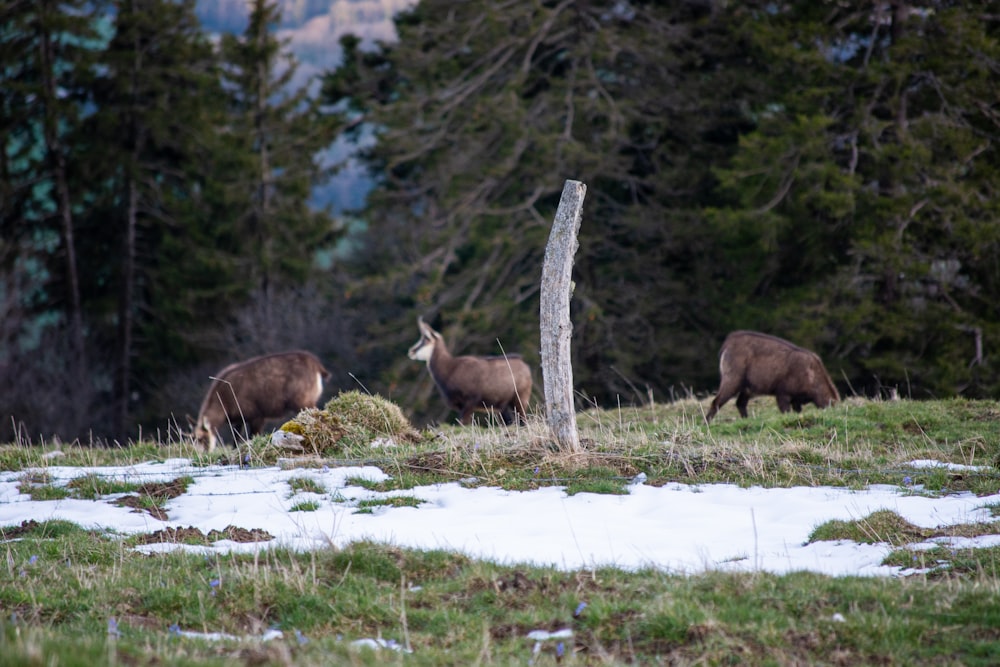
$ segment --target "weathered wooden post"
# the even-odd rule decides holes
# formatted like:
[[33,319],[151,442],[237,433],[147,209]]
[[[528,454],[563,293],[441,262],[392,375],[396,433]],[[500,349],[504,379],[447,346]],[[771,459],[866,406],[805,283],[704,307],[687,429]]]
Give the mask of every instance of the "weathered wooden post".
[[579,451],[580,447],[576,423],[571,356],[572,323],[570,317],[570,298],[573,290],[572,271],[575,253],[578,247],[577,237],[581,222],[586,185],[578,181],[566,180],[546,248],[542,272],[540,300],[540,348],[547,421],[558,446],[564,451]]

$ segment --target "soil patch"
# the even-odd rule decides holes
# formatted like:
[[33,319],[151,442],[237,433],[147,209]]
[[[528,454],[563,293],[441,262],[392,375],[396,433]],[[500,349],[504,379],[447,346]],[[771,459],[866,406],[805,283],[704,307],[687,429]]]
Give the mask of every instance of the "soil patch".
[[190,479],[180,478],[168,482],[152,483],[147,483],[138,487],[137,492],[140,495],[146,495],[167,500],[175,498],[185,493],[190,482]]
[[190,479],[180,478],[166,482],[152,482],[141,485],[136,490],[136,495],[130,494],[114,501],[117,506],[133,508],[133,512],[139,513],[146,512],[155,518],[164,521],[168,519],[166,511],[160,506],[166,501],[178,497],[186,492]]
[[7,528],[0,531],[0,536],[4,539],[12,539],[19,538],[38,529],[40,525],[37,521],[31,519],[24,521],[18,526]]
[[231,525],[226,527],[223,531],[213,530],[208,534],[208,541],[213,542],[221,540],[228,540],[240,543],[263,542],[273,540],[274,536],[262,529],[248,529],[237,527]]
[[259,542],[265,542],[274,539],[273,535],[261,529],[247,529],[229,525],[223,531],[213,530],[207,535],[197,528],[193,527],[166,528],[152,533],[137,536],[136,540],[138,544],[170,543],[207,544],[221,540],[229,540],[242,543]]
[[167,513],[161,508],[156,506],[148,505],[148,501],[144,501],[141,496],[133,495],[128,495],[114,501],[114,504],[121,507],[130,507],[134,513],[148,512],[154,518],[164,521],[168,519]]

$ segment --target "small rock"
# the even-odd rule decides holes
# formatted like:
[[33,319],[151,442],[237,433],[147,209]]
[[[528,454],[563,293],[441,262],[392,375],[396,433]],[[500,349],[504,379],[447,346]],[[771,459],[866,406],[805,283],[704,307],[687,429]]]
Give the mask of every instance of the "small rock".
[[301,452],[305,451],[304,447],[301,443],[305,440],[304,436],[279,429],[274,432],[271,437],[271,444],[279,448],[286,450]]

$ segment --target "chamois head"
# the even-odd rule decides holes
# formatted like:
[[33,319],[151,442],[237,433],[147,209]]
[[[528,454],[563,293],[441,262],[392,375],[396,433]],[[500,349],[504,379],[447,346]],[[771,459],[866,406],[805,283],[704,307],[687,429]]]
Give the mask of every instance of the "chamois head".
[[437,341],[443,341],[441,334],[435,331],[422,320],[422,317],[418,317],[418,326],[421,336],[419,340],[408,349],[408,357],[414,360],[429,362],[434,350]]

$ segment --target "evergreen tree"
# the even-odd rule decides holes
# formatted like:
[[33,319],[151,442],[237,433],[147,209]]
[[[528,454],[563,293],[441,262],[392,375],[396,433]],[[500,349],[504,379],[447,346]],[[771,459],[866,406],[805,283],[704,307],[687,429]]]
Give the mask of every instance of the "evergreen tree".
[[331,144],[337,131],[333,116],[321,114],[318,102],[305,84],[295,87],[294,82],[298,66],[285,44],[271,33],[281,17],[277,5],[266,0],[252,0],[247,28],[242,36],[225,35],[220,46],[225,67],[229,125],[227,135],[235,167],[225,177],[228,187],[239,193],[240,207],[233,212],[249,282],[260,297],[269,303],[275,288],[304,283],[315,267],[315,251],[334,242],[337,236],[335,221],[325,212],[311,210],[309,203],[311,189],[322,176],[317,154]]
[[89,305],[113,356],[107,360],[113,375],[111,402],[115,407],[114,433],[123,438],[133,427],[135,407],[149,396],[163,370],[185,356],[183,350],[173,349],[185,324],[198,313],[184,313],[185,291],[198,289],[207,269],[196,253],[188,260],[183,250],[206,236],[199,230],[212,223],[201,204],[203,188],[215,176],[203,170],[213,163],[214,135],[221,119],[218,61],[194,14],[194,1],[148,0],[119,0],[114,7],[114,35],[104,55],[102,74],[95,87],[96,110],[78,141],[89,149],[88,167],[93,186],[87,219],[86,250],[90,280]]
[[78,0],[16,0],[0,7],[0,133],[3,143],[0,174],[0,294],[5,304],[1,368],[25,370],[21,355],[39,357],[37,347],[53,328],[68,342],[61,355],[48,359],[74,388],[71,400],[60,401],[60,419],[49,427],[83,428],[89,407],[87,350],[81,295],[77,232],[74,207],[80,201],[71,194],[80,190],[71,166],[77,160],[68,136],[79,127],[86,108],[95,59],[102,41],[98,33],[98,17],[103,4]]
[[330,301],[335,293],[333,274],[319,268],[318,259],[338,240],[336,221],[327,213],[310,207],[312,188],[324,175],[318,155],[332,143],[336,127],[332,116],[321,113],[307,82],[300,84],[296,61],[272,32],[280,19],[275,3],[251,3],[246,31],[241,36],[225,35],[220,42],[222,116],[209,140],[211,147],[187,177],[198,184],[199,197],[188,202],[194,221],[187,239],[166,239],[163,248],[184,271],[185,289],[164,296],[161,308],[176,322],[185,321],[185,312],[199,312],[192,326],[167,329],[177,340],[158,352],[163,358],[175,359],[177,347],[190,351],[180,367],[157,392],[149,413],[163,415],[183,407],[196,411],[208,376],[222,365],[251,356],[294,347],[308,348],[332,364],[332,359],[346,359],[350,344],[343,331],[351,318]]
[[737,288],[731,325],[748,322],[821,348],[861,392],[892,385],[915,397],[964,393],[974,396],[993,395],[1000,387],[1000,362],[978,352],[977,341],[995,347],[1000,323],[991,297],[1000,287],[996,173],[1000,132],[996,75],[1000,68],[999,21],[984,2],[800,3],[758,13],[754,22],[756,57],[774,64],[771,99],[758,109],[759,126],[744,138],[732,166],[718,171],[730,204],[709,216],[735,259],[718,274]]
[[[214,49],[195,17],[193,0],[119,0],[103,13],[94,3],[46,2],[4,4],[0,52],[0,72],[11,93],[0,96],[5,146],[0,166],[3,231],[0,253],[5,263],[0,298],[5,314],[3,340],[23,339],[25,326],[59,307],[66,323],[79,311],[93,354],[89,382],[103,392],[93,404],[80,403],[89,422],[55,426],[50,416],[29,428],[37,432],[50,428],[68,438],[87,434],[125,438],[143,421],[160,428],[164,418],[184,407],[169,388],[181,385],[170,375],[216,363],[222,346],[232,353],[231,326],[253,298],[265,305],[301,292],[322,243],[335,241],[331,217],[309,209],[310,188],[321,173],[314,156],[332,140],[333,126],[303,90],[289,89],[295,66],[269,31],[278,15],[273,5],[256,3],[245,39],[229,38],[220,50]],[[263,331],[243,331],[239,348],[267,348],[289,338],[273,327]],[[76,251],[79,299],[71,299],[65,266],[66,248]],[[28,366],[16,352],[0,360],[4,373],[24,373]],[[93,35],[102,17],[108,30],[102,40]],[[266,322],[288,316],[279,303]],[[84,356],[67,348],[65,363]],[[47,57],[45,34],[58,55]],[[43,364],[59,373],[50,353]],[[35,283],[24,282],[25,265]],[[59,184],[63,168],[68,188]],[[76,243],[65,243],[72,231]]]

